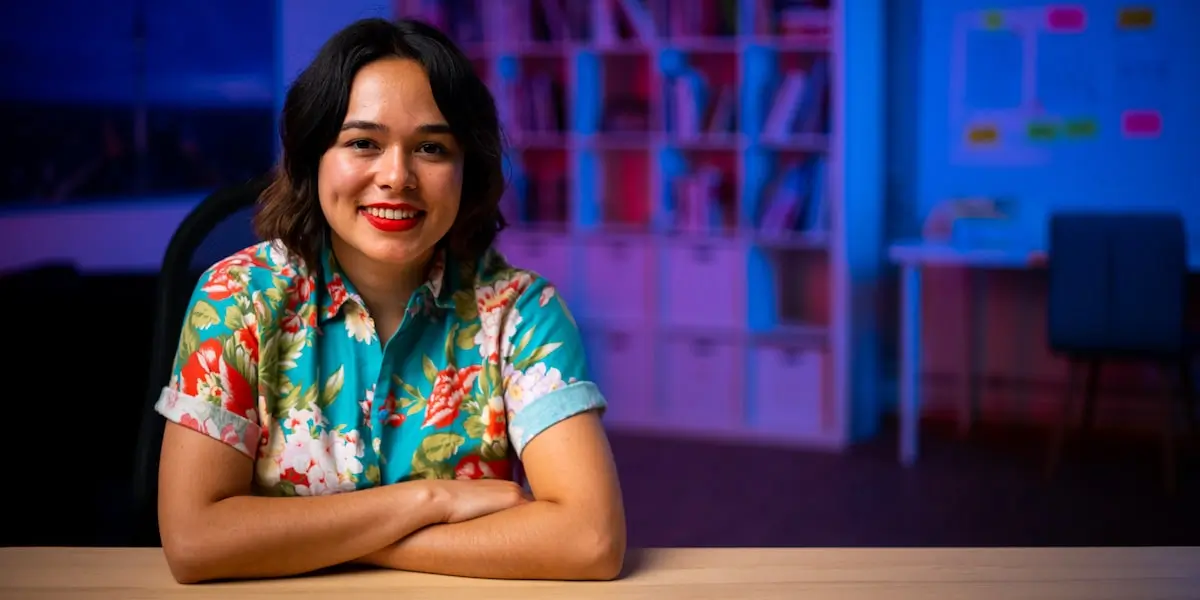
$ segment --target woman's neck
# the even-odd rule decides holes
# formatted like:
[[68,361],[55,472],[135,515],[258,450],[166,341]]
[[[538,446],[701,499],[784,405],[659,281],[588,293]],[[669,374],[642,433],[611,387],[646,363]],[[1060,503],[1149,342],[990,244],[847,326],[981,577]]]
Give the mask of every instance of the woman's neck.
[[412,294],[427,281],[433,250],[403,265],[382,264],[374,261],[335,238],[331,246],[338,265],[360,295],[376,326],[376,332],[381,340],[388,340],[399,327]]

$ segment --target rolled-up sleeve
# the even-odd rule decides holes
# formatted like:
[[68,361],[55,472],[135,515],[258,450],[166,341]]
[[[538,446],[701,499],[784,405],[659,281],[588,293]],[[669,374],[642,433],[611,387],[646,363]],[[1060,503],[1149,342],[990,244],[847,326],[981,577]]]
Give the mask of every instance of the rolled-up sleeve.
[[578,327],[568,308],[551,283],[538,276],[516,301],[513,312],[508,318],[517,322],[510,352],[505,352],[504,383],[510,442],[519,457],[530,440],[559,422],[578,414],[593,410],[603,412],[607,406],[606,401],[596,384],[589,379],[584,348]]
[[166,419],[225,443],[252,458],[256,456],[260,441],[261,431],[257,406],[258,336],[249,293],[244,289],[248,277],[233,265],[222,263],[207,271],[201,278],[192,295],[182,328],[175,361],[168,385],[163,389],[155,408]]

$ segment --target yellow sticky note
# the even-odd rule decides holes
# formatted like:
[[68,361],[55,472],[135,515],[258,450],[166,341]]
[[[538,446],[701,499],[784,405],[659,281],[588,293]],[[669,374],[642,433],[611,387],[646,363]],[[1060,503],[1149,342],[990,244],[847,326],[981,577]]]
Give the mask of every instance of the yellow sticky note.
[[967,140],[970,144],[977,145],[988,145],[993,144],[999,141],[999,131],[994,125],[977,125],[968,128],[967,135]]
[[985,11],[983,18],[983,25],[985,29],[1000,29],[1004,27],[1004,14],[1000,11],[995,10]]
[[1153,8],[1148,6],[1132,6],[1123,8],[1119,11],[1117,23],[1119,29],[1147,29],[1153,27],[1155,15]]

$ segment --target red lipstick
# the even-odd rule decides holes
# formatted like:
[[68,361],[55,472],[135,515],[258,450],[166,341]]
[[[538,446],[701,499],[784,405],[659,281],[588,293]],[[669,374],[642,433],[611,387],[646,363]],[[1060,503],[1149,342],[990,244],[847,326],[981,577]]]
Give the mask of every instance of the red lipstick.
[[[372,226],[382,231],[389,232],[401,232],[410,230],[417,226],[425,213],[410,205],[403,203],[376,203],[360,207],[359,211]],[[408,214],[408,217],[401,217],[400,213]]]

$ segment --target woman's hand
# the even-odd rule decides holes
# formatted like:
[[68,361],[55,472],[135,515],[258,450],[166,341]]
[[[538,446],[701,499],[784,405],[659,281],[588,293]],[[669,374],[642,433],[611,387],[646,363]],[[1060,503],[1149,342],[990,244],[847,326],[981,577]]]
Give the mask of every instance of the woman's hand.
[[484,479],[486,480],[429,480],[435,494],[435,500],[443,511],[445,523],[456,523],[473,519],[518,506],[532,500],[523,489],[512,481]]

